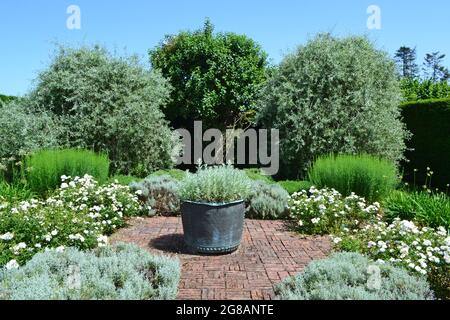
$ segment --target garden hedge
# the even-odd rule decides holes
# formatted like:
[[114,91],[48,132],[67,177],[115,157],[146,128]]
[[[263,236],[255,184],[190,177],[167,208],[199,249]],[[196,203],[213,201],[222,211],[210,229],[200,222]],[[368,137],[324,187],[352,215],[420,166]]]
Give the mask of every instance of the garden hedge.
[[3,103],[1,102],[5,103],[16,99],[16,97],[10,96],[8,96],[0,94],[0,103]]
[[404,164],[404,170],[405,180],[414,181],[414,169],[420,170],[416,174],[416,184],[421,185],[425,182],[426,174],[426,168],[429,167],[434,173],[432,177],[432,186],[437,188],[446,189],[446,185],[450,183],[450,99],[433,99],[406,103],[401,106],[402,113],[408,130],[414,135],[408,143],[408,151],[406,151],[406,157],[409,161]]

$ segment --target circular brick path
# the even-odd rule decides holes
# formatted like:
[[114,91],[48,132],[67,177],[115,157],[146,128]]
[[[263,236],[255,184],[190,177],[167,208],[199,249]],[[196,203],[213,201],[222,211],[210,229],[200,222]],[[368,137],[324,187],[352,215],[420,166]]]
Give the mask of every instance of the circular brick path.
[[178,299],[187,300],[196,299],[273,299],[273,285],[285,278],[301,271],[311,260],[323,258],[329,253],[331,245],[329,239],[325,237],[302,237],[288,230],[286,223],[282,221],[270,221],[246,220],[243,241],[239,249],[232,254],[217,256],[194,255],[188,252],[183,241],[183,232],[180,217],[155,217],[151,218],[135,218],[130,220],[128,228],[120,230],[110,238],[111,242],[132,242],[153,253],[177,256],[181,260],[182,268]]

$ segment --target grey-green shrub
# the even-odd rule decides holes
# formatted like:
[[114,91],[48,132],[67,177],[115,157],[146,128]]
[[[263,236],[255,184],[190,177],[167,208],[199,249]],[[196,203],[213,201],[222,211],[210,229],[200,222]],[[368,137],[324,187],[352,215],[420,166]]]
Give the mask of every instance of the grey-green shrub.
[[181,182],[179,192],[181,200],[211,203],[225,203],[247,199],[250,193],[252,184],[245,172],[232,167],[231,165],[224,165],[215,167],[201,166],[195,174],[187,173],[185,178]]
[[381,156],[395,162],[403,158],[405,147],[404,140],[408,135],[400,118],[399,104],[401,99],[401,94],[394,64],[387,53],[376,49],[372,43],[365,37],[354,36],[345,38],[336,38],[328,34],[320,34],[293,53],[285,57],[261,93],[258,123],[266,128],[280,129],[280,176],[289,179],[305,178],[306,171],[315,157],[329,153],[367,153]]
[[33,112],[28,105],[15,102],[12,102],[0,107],[0,177],[12,178],[12,172],[13,166],[16,162],[21,161],[23,157],[33,152],[42,148],[50,148],[58,145],[57,136],[57,127],[54,122],[49,113],[43,112]]
[[54,250],[37,254],[24,266],[16,270],[0,270],[0,299],[15,300],[148,300],[175,299],[177,294],[180,275],[180,266],[178,260],[161,256],[154,256],[134,245],[128,244],[116,244],[118,245],[99,248],[93,251],[83,252],[73,248],[66,248],[62,253]]
[[280,186],[276,184],[269,184],[263,181],[257,181],[252,182],[252,190],[246,205],[246,217],[254,219],[283,219],[288,217],[288,198],[289,194]]
[[131,191],[139,193],[139,198],[145,205],[150,214],[169,215],[177,215],[180,211],[180,199],[178,194],[179,186],[179,181],[168,175],[163,175],[161,176],[157,175],[155,176],[150,176],[142,181],[130,184]]
[[171,87],[159,72],[146,70],[136,57],[123,58],[112,55],[100,47],[62,48],[56,54],[48,68],[39,74],[35,88],[26,100],[31,101],[35,107],[52,113],[64,129],[59,136],[60,144],[66,147],[86,148],[99,152],[106,152],[110,158],[113,172],[141,176],[145,176],[154,171],[172,165],[177,149],[177,138],[171,130],[160,109],[164,107],[170,96]]
[[27,157],[24,162],[24,173],[27,182],[27,186],[33,191],[41,195],[49,191],[55,190],[61,183],[62,175],[74,177],[78,176],[81,177],[87,174],[95,178],[100,183],[104,183],[108,180],[109,166],[110,164],[107,156],[103,154],[97,154],[89,150],[73,149],[65,149],[61,150],[41,150]]
[[395,189],[399,181],[395,165],[390,161],[373,156],[361,154],[362,155],[329,155],[319,157],[308,172],[309,181],[315,186],[319,188],[334,188],[346,197],[353,192],[371,202],[377,201],[384,198]]
[[[296,276],[288,278],[274,288],[278,299],[287,300],[426,300],[433,299],[433,294],[424,278],[413,276],[403,269],[387,264],[374,263],[364,256],[357,253],[337,253],[326,259],[311,262],[302,272]],[[377,287],[376,268],[380,271],[379,287]]]

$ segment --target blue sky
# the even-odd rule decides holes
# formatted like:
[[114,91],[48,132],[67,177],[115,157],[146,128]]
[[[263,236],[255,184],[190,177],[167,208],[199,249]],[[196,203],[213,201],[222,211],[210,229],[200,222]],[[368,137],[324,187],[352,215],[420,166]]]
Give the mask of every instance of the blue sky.
[[[171,34],[183,30],[201,27],[205,18],[209,16],[218,31],[231,31],[248,35],[257,41],[268,53],[273,63],[278,63],[286,53],[291,51],[318,32],[332,32],[337,35],[366,34],[373,39],[379,48],[386,50],[392,55],[401,45],[417,46],[420,63],[426,52],[439,51],[448,54],[445,65],[450,65],[450,20],[448,16],[450,9],[450,0],[409,1],[405,0],[318,0],[311,1],[302,0],[167,0],[163,1],[149,0],[1,0],[0,5],[0,36],[1,41],[0,78],[0,93],[14,95],[24,94],[30,89],[38,71],[43,69],[49,62],[56,43],[74,45],[99,43],[119,53],[137,54],[147,61],[147,51],[159,43],[165,34]],[[66,29],[67,7],[73,4],[81,8],[81,30]],[[381,10],[381,30],[369,30],[365,24],[369,15],[365,12],[369,5],[378,5]]]

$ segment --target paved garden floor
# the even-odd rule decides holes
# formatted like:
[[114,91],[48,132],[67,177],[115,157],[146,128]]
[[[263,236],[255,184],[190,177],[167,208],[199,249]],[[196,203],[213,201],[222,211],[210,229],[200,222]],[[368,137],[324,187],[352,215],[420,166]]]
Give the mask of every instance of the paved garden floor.
[[134,218],[129,221],[129,227],[119,231],[110,238],[111,242],[132,242],[154,253],[176,256],[181,260],[182,268],[178,299],[186,300],[215,299],[273,299],[273,284],[277,283],[289,276],[300,272],[311,260],[325,257],[329,252],[331,245],[329,239],[324,237],[316,237],[306,238],[289,231],[285,221],[270,221],[246,220],[242,245],[237,251],[231,254],[218,256],[196,255],[189,253],[183,242],[183,231],[180,217],[154,217],[152,218]]

